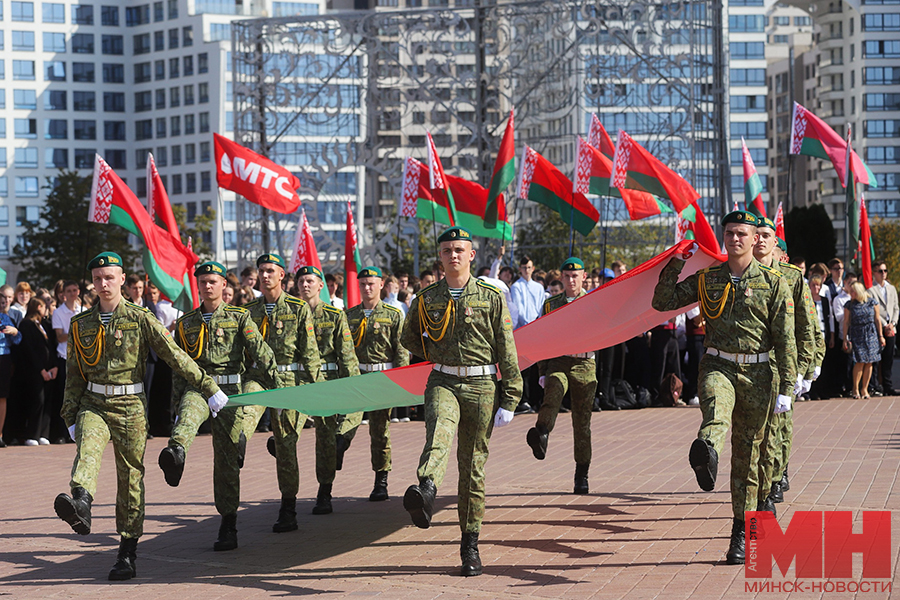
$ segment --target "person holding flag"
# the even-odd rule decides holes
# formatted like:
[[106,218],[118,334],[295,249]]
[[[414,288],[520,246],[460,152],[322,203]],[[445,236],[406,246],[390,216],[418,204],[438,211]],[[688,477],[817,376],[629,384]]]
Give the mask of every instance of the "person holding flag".
[[[321,362],[314,334],[312,314],[308,303],[283,292],[282,283],[286,273],[286,263],[279,254],[263,254],[256,261],[262,295],[244,306],[249,311],[263,338],[275,355],[280,387],[290,387],[322,381]],[[296,448],[300,433],[308,417],[294,410],[275,410],[270,413],[274,436],[270,438],[267,446],[276,459],[277,478],[281,495],[281,505],[277,521],[273,526],[273,532],[278,533],[298,530],[296,515],[296,496],[299,490],[299,471]],[[248,371],[244,393],[266,390],[268,378],[259,362]]]
[[[254,362],[269,388],[279,387],[277,366],[271,349],[264,341],[248,310],[226,304],[221,297],[227,284],[225,267],[217,262],[210,261],[199,265],[195,271],[201,303],[200,307],[182,316],[176,323],[175,337],[177,345],[210,374],[219,385],[231,394],[240,394],[242,376]],[[245,412],[252,407],[207,405],[199,390],[188,384],[182,376],[174,379],[174,397],[178,399],[177,418],[167,447],[161,451],[158,461],[168,485],[178,487],[183,474],[186,455],[200,427],[211,414],[214,457],[213,485],[216,508],[222,518],[218,538],[213,547],[216,552],[237,549],[236,521],[240,498],[240,469],[243,465],[247,439],[244,429]]]
[[[728,428],[732,425],[731,493],[733,517],[730,543],[726,558],[727,564],[744,564],[745,511],[756,511],[758,502],[758,483],[756,479],[759,451],[772,405],[772,388],[778,391],[774,411],[779,414],[789,409],[796,376],[794,326],[794,306],[789,289],[780,271],[762,265],[753,258],[753,246],[759,241],[757,216],[745,211],[733,211],[722,219],[727,261],[679,280],[685,261],[699,249],[696,241],[681,255],[674,256],[660,273],[652,301],[653,308],[661,312],[672,311],[699,302],[706,323],[705,354],[701,360],[698,392],[703,419],[699,432],[690,449],[689,461],[701,489],[712,492],[717,478],[718,458],[723,449]],[[777,378],[768,362],[773,350],[776,358]]]
[[136,545],[143,532],[144,508],[143,460],[147,435],[147,423],[143,407],[143,377],[150,348],[191,386],[199,391],[211,406],[222,408],[229,400],[213,379],[173,342],[171,335],[151,312],[124,300],[122,295],[125,273],[122,258],[114,252],[102,252],[88,263],[98,301],[92,308],[73,317],[67,347],[67,371],[63,405],[61,415],[77,448],[70,483],[71,495],[59,494],[53,503],[57,515],[77,533],[84,535],[91,533],[91,507],[97,484],[100,462],[107,443],[112,440],[117,469],[116,528],[121,537],[116,562],[109,574],[109,580],[127,580],[136,576]]
[[[324,286],[324,277],[321,269],[315,266],[308,265],[299,267],[296,277],[298,292],[301,299],[306,302],[312,312],[317,346],[322,362],[322,373],[326,381],[359,375],[359,367],[345,313],[321,299],[321,292]],[[326,417],[314,417],[316,444],[316,475],[319,486],[315,505],[311,514],[320,515],[332,513],[332,491],[336,470],[340,470],[342,458],[338,443],[343,438],[337,434],[342,418],[340,414]]]
[[[365,373],[382,371],[409,365],[409,353],[401,344],[400,337],[404,319],[401,310],[382,301],[381,292],[384,286],[383,273],[379,267],[369,266],[360,270],[357,277],[361,303],[347,310],[347,318],[361,371]],[[369,497],[370,502],[388,500],[387,481],[392,462],[389,426],[391,409],[369,411],[369,428],[372,468],[375,473],[374,487]],[[341,439],[342,453],[348,448],[361,422],[362,413],[355,413],[344,420],[338,434]]]

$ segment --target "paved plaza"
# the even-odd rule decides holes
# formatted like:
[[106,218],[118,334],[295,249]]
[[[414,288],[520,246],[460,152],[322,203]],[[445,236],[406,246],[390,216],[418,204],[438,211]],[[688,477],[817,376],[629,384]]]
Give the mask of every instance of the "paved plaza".
[[[115,470],[111,446],[105,453],[90,536],[78,536],[53,513],[53,497],[66,490],[75,446],[11,447],[0,451],[0,598],[247,599],[301,596],[443,599],[468,598],[664,599],[697,598],[884,598],[890,594],[756,593],[746,591],[743,568],[723,564],[732,518],[726,477],[731,453],[725,451],[716,492],[700,492],[687,463],[687,450],[700,422],[699,409],[689,407],[596,413],[593,420],[593,457],[590,496],[572,496],[573,470],[570,416],[561,415],[545,461],[536,461],[524,441],[534,416],[517,416],[509,427],[494,432],[487,469],[488,508],[480,545],[485,575],[468,579],[459,578],[459,537],[455,499],[457,469],[452,464],[438,496],[438,510],[431,530],[415,529],[402,507],[402,492],[412,483],[424,436],[423,423],[392,424],[394,466],[389,481],[391,500],[377,504],[366,501],[373,482],[365,430],[355,440],[334,485],[334,515],[311,515],[317,485],[314,476],[314,430],[305,430],[300,440],[301,496],[298,500],[299,532],[272,534],[279,506],[274,461],[265,450],[266,434],[257,434],[250,443],[242,478],[243,505],[238,518],[240,548],[232,552],[212,552],[220,520],[212,503],[212,438],[202,435],[191,449],[181,487],[168,488],[155,461],[166,440],[150,439],[147,450],[145,534],[138,546],[137,579],[120,584],[106,581],[118,542],[114,529]],[[782,529],[796,510],[849,510],[860,524],[863,510],[893,510],[893,565],[895,580],[900,542],[900,490],[896,489],[900,464],[900,405],[895,398],[807,402],[796,406],[790,492],[778,507]]]

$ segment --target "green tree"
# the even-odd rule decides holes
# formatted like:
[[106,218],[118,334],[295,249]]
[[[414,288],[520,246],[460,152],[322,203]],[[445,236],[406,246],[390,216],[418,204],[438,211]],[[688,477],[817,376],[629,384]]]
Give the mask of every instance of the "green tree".
[[214,251],[210,242],[210,234],[215,223],[216,211],[210,207],[202,214],[196,216],[192,227],[187,227],[186,210],[183,204],[172,204],[172,210],[181,235],[181,241],[186,246],[190,237],[193,252],[199,256],[201,262],[214,259]]
[[889,276],[897,271],[895,270],[900,268],[900,222],[896,221],[887,221],[881,218],[875,218],[870,222],[870,226],[875,254],[875,260],[884,261],[887,266]]
[[809,207],[795,207],[785,215],[784,226],[789,255],[804,257],[807,265],[820,262],[825,263],[838,255],[836,248],[837,243],[836,234],[831,219],[822,204],[815,204]]
[[39,221],[26,223],[21,245],[16,244],[11,260],[22,267],[22,278],[38,285],[50,288],[60,279],[82,279],[90,276],[86,271],[86,261],[102,251],[114,251],[121,255],[126,266],[134,266],[139,254],[128,243],[128,232],[118,227],[87,222],[92,178],[79,176],[77,172],[61,170],[55,180],[48,177],[45,189],[49,190],[46,203],[39,212]]

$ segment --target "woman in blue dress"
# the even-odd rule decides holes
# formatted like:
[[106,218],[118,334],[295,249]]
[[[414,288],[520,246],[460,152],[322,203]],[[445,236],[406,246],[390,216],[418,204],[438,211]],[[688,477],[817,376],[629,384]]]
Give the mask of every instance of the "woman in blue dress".
[[850,352],[854,361],[853,372],[853,389],[851,394],[853,398],[860,398],[862,393],[862,398],[869,398],[868,387],[872,372],[873,363],[881,360],[881,349],[885,344],[879,312],[879,307],[874,298],[869,295],[861,282],[857,281],[851,287],[851,301],[846,304],[843,326],[845,351]]

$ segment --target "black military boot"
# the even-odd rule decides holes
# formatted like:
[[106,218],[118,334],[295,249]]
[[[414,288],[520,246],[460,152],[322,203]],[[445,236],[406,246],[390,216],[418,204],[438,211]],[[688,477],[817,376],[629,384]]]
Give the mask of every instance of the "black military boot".
[[138,538],[126,538],[122,537],[120,541],[116,563],[109,573],[108,578],[111,581],[120,581],[129,580],[136,576],[136,549]]
[[769,496],[775,503],[780,503],[784,501],[783,489],[780,481],[773,483]]
[[275,436],[273,435],[267,439],[266,447],[269,454],[273,457],[277,458]]
[[745,560],[745,521],[734,518],[732,529],[729,549],[726,555],[726,562],[731,565],[744,564]]
[[380,471],[375,473],[375,478],[374,487],[369,497],[369,501],[383,501],[389,498],[387,489],[388,471]]
[[312,514],[317,515],[331,514],[333,511],[331,499],[332,484],[320,484],[316,499],[316,503],[312,511]]
[[75,487],[72,491],[72,497],[65,494],[60,494],[55,498],[54,507],[58,517],[70,525],[75,532],[82,535],[88,535],[91,531],[91,512],[92,496],[83,487]]
[[782,478],[780,482],[782,492],[790,491],[790,485],[788,475],[788,465],[785,465]]
[[461,575],[465,577],[482,575],[482,564],[479,553],[478,546],[478,541],[479,533],[464,533],[462,537],[460,552],[462,562]]
[[404,508],[409,512],[413,522],[418,527],[427,530],[430,526],[433,510],[434,501],[437,490],[432,480],[428,478],[423,478],[418,485],[413,485],[408,488],[404,496],[403,503]]
[[573,493],[576,494],[584,495],[589,493],[588,473],[589,469],[589,464],[576,464],[576,467],[574,479],[574,488]]
[[716,451],[708,440],[698,439],[694,440],[690,448],[689,457],[690,464],[695,473],[698,485],[703,491],[713,491],[717,475],[718,456]]
[[548,443],[549,432],[542,425],[538,425],[531,428],[527,433],[526,440],[533,452],[534,457],[539,460],[545,459]]
[[773,497],[770,492],[765,501],[759,503],[757,507],[757,511],[770,512],[777,517],[776,506]]
[[296,497],[289,498],[282,498],[278,518],[272,529],[276,533],[280,533],[292,531],[299,529],[296,517]]
[[336,456],[335,467],[337,471],[341,471],[345,452],[350,447],[350,442],[344,435],[337,435],[335,440]]
[[159,467],[163,470],[166,483],[173,487],[178,487],[183,474],[185,462],[185,452],[183,447],[179,445],[165,447],[161,452],[158,459]]
[[239,435],[239,438],[237,446],[238,454],[238,464],[239,468],[243,468],[246,454],[247,440],[246,436],[242,430]]
[[238,545],[236,523],[236,514],[222,516],[220,527],[218,534],[218,538],[214,544],[213,551],[228,551],[236,549]]

